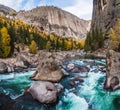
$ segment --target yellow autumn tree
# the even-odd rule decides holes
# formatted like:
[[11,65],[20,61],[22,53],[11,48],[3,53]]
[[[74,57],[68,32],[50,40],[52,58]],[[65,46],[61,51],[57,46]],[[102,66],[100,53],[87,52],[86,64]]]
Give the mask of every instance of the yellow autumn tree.
[[110,48],[114,50],[118,50],[120,43],[120,19],[117,19],[116,25],[112,28],[111,27],[109,34],[110,32]]
[[11,38],[9,34],[8,35],[8,31],[6,27],[4,27],[0,30],[1,36],[1,49],[2,51],[0,56],[6,58],[4,57],[8,57],[10,54],[11,50],[10,41],[11,43]]
[[51,45],[50,41],[48,41],[46,45],[46,49],[50,51]]
[[50,40],[53,41],[54,41],[54,35],[52,34],[50,34]]
[[59,38],[58,41],[59,46],[62,47],[63,43],[61,38]]
[[72,48],[72,42],[68,40],[65,39],[64,42],[64,46],[65,50],[71,50]]
[[85,39],[81,39],[80,42],[81,48],[83,49],[85,45]]
[[35,41],[33,39],[29,47],[31,53],[36,54],[37,50],[37,45]]

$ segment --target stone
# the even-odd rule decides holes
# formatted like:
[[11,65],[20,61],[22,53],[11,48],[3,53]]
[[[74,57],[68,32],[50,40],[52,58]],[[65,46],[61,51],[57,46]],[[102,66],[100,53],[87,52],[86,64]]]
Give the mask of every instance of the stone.
[[68,67],[67,70],[68,71],[72,73],[78,73],[85,72],[89,72],[90,68],[86,66],[75,65],[75,66],[70,69]]
[[58,54],[47,52],[40,52],[38,61],[39,63],[38,69],[37,70],[31,77],[32,80],[40,80],[54,82],[58,82],[62,79],[61,78],[65,76],[65,75],[62,70],[61,71],[60,65],[62,65],[62,62],[63,58],[60,58],[64,56],[59,57],[61,56]]
[[74,81],[71,81],[69,82],[70,86],[73,86],[71,87],[75,86],[75,82]]
[[75,65],[73,63],[69,63],[67,66],[67,70],[69,71],[75,68]]
[[31,87],[27,90],[32,96],[33,98],[37,100],[41,103],[47,103],[45,104],[54,103],[57,101],[57,90],[55,86],[50,82],[44,81],[35,81]]
[[2,73],[6,73],[7,71],[7,66],[4,62],[0,62],[0,75]]
[[10,73],[16,71],[14,69],[14,65],[13,64],[9,64],[8,66],[7,64],[7,72]]
[[60,93],[63,89],[64,91],[64,86],[59,83],[56,83],[54,84],[56,88],[58,93]]
[[79,83],[79,85],[83,83],[85,81],[83,79],[77,78],[72,79],[74,80],[70,80],[69,84],[71,85],[69,86],[76,87]]
[[27,56],[23,54],[19,54],[17,57],[16,61],[14,65],[15,65],[15,67],[25,68],[29,67],[30,63],[29,65],[28,57]]
[[114,50],[109,50],[107,54],[107,65],[106,74],[105,89],[110,90],[115,90],[120,88],[120,53],[118,52],[112,51]]

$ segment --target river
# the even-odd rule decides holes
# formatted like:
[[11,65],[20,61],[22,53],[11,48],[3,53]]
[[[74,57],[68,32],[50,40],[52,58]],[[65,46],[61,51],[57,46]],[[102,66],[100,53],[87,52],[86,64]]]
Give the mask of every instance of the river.
[[[103,89],[104,84],[105,80],[105,73],[100,71],[98,67],[100,63],[96,64],[92,64],[79,60],[73,60],[72,63],[77,63],[81,65],[86,65],[90,66],[90,70],[88,74],[88,77],[83,79],[85,81],[82,83],[78,83],[80,82],[76,81],[76,85],[74,87],[70,86],[69,82],[74,78],[74,73],[67,77],[61,80],[63,81],[59,82],[65,87],[65,89],[59,96],[59,100],[57,104],[55,105],[50,105],[40,104],[37,102],[29,102],[23,103],[23,107],[19,110],[120,110],[120,90],[117,90],[113,92],[109,92]],[[32,83],[32,81],[28,78],[35,72],[33,71],[27,71],[29,72],[15,73],[0,75],[0,93],[3,93],[10,96],[13,100],[14,99],[22,95],[23,93],[25,88],[30,86]],[[77,73],[80,74],[85,74],[83,73]]]

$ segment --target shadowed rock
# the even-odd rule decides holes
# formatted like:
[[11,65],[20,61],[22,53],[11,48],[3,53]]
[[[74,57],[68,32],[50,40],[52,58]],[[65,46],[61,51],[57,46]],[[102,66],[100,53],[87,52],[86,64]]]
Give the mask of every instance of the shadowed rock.
[[13,109],[12,104],[13,106],[14,101],[8,96],[2,93],[0,93],[0,110],[14,110],[16,109]]
[[0,73],[4,73],[7,72],[7,66],[4,62],[0,62]]
[[106,75],[107,73],[106,78],[105,85],[105,89],[111,90],[115,90],[120,88],[120,53],[116,52],[112,50],[110,50],[107,54],[107,71]]

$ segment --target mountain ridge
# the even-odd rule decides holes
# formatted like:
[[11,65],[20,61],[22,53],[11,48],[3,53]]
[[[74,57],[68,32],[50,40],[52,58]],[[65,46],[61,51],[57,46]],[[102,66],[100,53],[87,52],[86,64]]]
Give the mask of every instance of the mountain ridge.
[[34,9],[28,11],[22,10],[24,11],[19,11],[16,17],[16,19],[19,19],[25,22],[25,23],[34,25],[46,30],[50,33],[54,33],[60,36],[71,37],[75,38],[76,39],[80,39],[86,37],[87,30],[88,32],[90,28],[90,21],[88,21],[81,19],[74,15],[57,7],[53,6],[39,6],[41,7],[32,8]]
[[0,14],[4,14],[7,15],[11,13],[9,12],[13,12],[11,11],[16,12],[15,10],[7,6],[0,4]]
[[86,37],[87,32],[90,30],[91,22],[90,20],[85,20],[81,19],[78,17],[69,12],[63,10],[55,6],[40,6],[27,11],[23,10],[21,10],[17,12],[13,9],[8,7],[9,6],[0,5],[0,12],[1,14],[10,15],[10,12],[14,12],[16,13],[16,17],[14,18],[21,20],[27,24],[33,25],[38,27],[43,30],[47,31],[49,33],[53,33],[59,36],[66,37],[71,37],[76,39],[79,40]]

